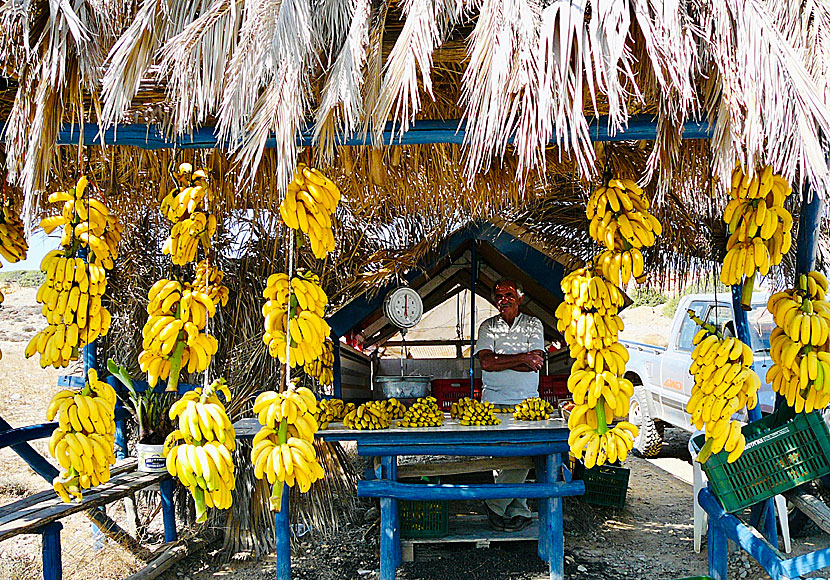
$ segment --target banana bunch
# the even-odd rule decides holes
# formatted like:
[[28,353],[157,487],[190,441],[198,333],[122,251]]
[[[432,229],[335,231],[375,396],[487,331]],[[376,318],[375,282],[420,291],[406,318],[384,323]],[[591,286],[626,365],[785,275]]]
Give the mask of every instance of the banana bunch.
[[229,298],[229,291],[228,287],[222,284],[224,272],[216,267],[209,265],[207,260],[201,260],[196,267],[193,287],[204,291],[216,305],[226,306]]
[[[385,411],[389,416],[391,420],[403,418],[407,410],[406,406],[395,398],[393,397],[388,399],[376,401],[374,403]],[[418,401],[422,401],[425,399],[418,399]]]
[[343,419],[347,413],[355,409],[354,403],[345,404],[341,399],[331,398],[333,399],[323,399],[318,402],[318,411],[315,417],[318,423],[320,431],[326,429],[331,421],[339,421]]
[[751,178],[739,166],[733,171],[730,192],[731,199],[724,210],[723,219],[728,225],[730,236],[727,242],[727,252],[721,273],[721,281],[727,285],[739,284],[744,276],[751,278],[756,270],[765,276],[772,265],[779,265],[791,246],[793,219],[791,215],[783,206],[792,189],[784,177],[774,174],[772,166],[767,166]]
[[[720,338],[712,325],[705,325],[693,338],[694,347],[690,372],[696,378],[686,410],[691,416],[691,423],[699,429],[705,428],[706,443],[697,457],[699,462],[704,463],[712,453],[718,453],[725,449],[729,453],[728,462],[734,462],[742,454],[746,441],[740,431],[740,423],[731,419],[733,414],[745,407],[752,410],[757,404],[757,392],[761,385],[760,379],[752,368],[753,356],[751,348],[735,337]],[[696,322],[701,323],[700,318],[692,317]]]
[[556,310],[557,328],[564,336],[569,346],[578,345],[588,349],[598,349],[618,342],[618,334],[624,327],[622,320],[618,315],[618,310],[624,303],[622,292],[614,285],[595,273],[593,269],[581,268],[570,273],[563,278],[561,285],[565,297]]
[[374,401],[370,401],[361,405],[354,410],[348,413],[342,420],[345,428],[357,430],[370,430],[387,429],[391,423],[391,419],[385,409]]
[[[25,258],[28,250],[28,245],[24,235],[24,226],[18,215],[14,211],[10,204],[0,206],[0,256],[11,263],[15,263]],[[0,291],[0,304],[2,304],[4,297]]]
[[498,405],[494,405],[492,411],[493,413],[502,414],[512,414],[515,410],[515,406]]
[[494,414],[494,405],[489,402],[480,402],[476,400],[465,397],[454,403],[451,412],[451,416],[457,418],[462,425],[497,425],[501,423],[501,419],[497,418]]
[[47,276],[38,290],[36,300],[43,304],[42,311],[49,326],[34,335],[24,351],[27,358],[39,352],[41,366],[67,367],[71,360],[77,359],[79,350],[99,337],[107,334],[111,323],[111,316],[108,310],[102,306],[102,296],[106,289],[106,273],[103,267],[97,263],[87,263],[81,258],[66,256],[64,250],[52,250],[43,258],[40,268]]
[[117,249],[123,230],[123,226],[101,201],[83,196],[89,180],[81,175],[75,187],[65,192],[54,192],[48,196],[48,203],[63,203],[61,214],[43,219],[40,225],[47,235],[59,227],[63,228],[61,244],[72,255],[79,248],[88,248],[94,256],[87,259],[91,262],[98,261],[105,269],[112,269],[117,255]]
[[202,207],[203,202],[213,200],[213,193],[208,179],[209,169],[199,169],[194,171],[190,163],[182,163],[175,175],[177,184],[160,202],[160,210],[174,224],[169,235],[162,248],[163,254],[169,254],[174,264],[183,265],[195,260],[200,241],[206,253],[210,248],[210,238],[215,234],[217,227],[216,216],[208,213],[206,208]]
[[280,206],[280,214],[282,219],[289,228],[300,230],[308,235],[313,254],[319,259],[325,258],[328,252],[333,251],[335,247],[331,218],[340,200],[340,192],[334,183],[316,169],[300,163],[288,188],[285,197]]
[[217,393],[222,392],[226,402],[230,400],[230,392],[224,379],[219,379],[203,390],[199,388],[189,391],[171,406],[169,413],[171,420],[178,423],[178,428],[167,436],[163,449],[167,469],[172,477],[177,477],[190,491],[196,504],[197,522],[206,521],[207,508],[229,509],[232,504],[232,491],[235,487],[235,468],[231,454],[235,448],[235,430]]
[[552,404],[537,397],[532,397],[524,400],[516,406],[513,415],[516,420],[534,421],[541,420],[545,420],[550,418],[550,414],[554,412],[554,408]]
[[209,317],[215,315],[216,307],[212,299],[205,293],[187,283],[183,284],[175,280],[161,279],[152,286],[148,294],[148,319],[142,330],[143,348],[138,360],[142,371],[148,373],[148,382],[154,387],[160,379],[172,378],[168,388],[173,389],[177,384],[180,370],[186,368],[189,373],[206,371],[211,359],[218,350],[218,342],[214,337],[203,332]]
[[634,440],[639,432],[637,426],[625,421],[619,422],[602,434],[599,429],[599,423],[596,414],[592,416],[590,410],[585,411],[585,407],[576,407],[569,420],[570,433],[568,441],[572,453],[575,457],[583,459],[584,464],[587,469],[602,465],[607,462],[614,463],[618,461],[623,462],[633,447]]
[[291,367],[301,366],[320,357],[323,353],[326,343],[331,331],[323,316],[328,299],[320,286],[317,276],[309,272],[302,272],[291,279],[290,283],[287,275],[283,273],[272,274],[268,279],[262,295],[268,300],[263,307],[263,314],[265,318],[265,332],[262,340],[268,347],[271,356],[277,358],[284,364],[286,355],[286,341],[290,340]]
[[311,361],[305,361],[304,369],[307,374],[314,378],[322,385],[329,385],[333,384],[334,377],[333,373],[334,361],[334,342],[328,337],[323,344],[323,352],[319,357]]
[[314,433],[319,429],[315,416],[319,410],[315,396],[308,388],[301,387],[281,393],[269,391],[261,393],[255,401],[253,409],[262,427],[253,439],[252,460],[255,476],[260,479],[265,477],[272,486],[271,509],[279,512],[283,483],[292,486],[297,485],[301,492],[307,492],[313,482],[325,476],[314,446]]
[[830,402],[830,306],[826,299],[828,280],[818,271],[799,276],[797,288],[775,293],[769,299],[768,308],[773,315],[776,326],[770,336],[770,354],[774,364],[768,371],[766,379],[776,391],[787,399],[787,403],[798,412],[810,412],[815,409],[824,409]]
[[587,204],[586,214],[590,222],[589,235],[607,249],[597,257],[596,263],[606,279],[616,283],[627,284],[631,277],[640,278],[644,272],[644,260],[640,248],[652,246],[656,237],[662,233],[662,227],[658,219],[648,212],[649,202],[641,188],[630,179],[611,179],[607,185],[599,187],[593,192]]
[[81,391],[62,390],[53,397],[47,409],[46,415],[48,422],[58,418],[58,428],[53,431],[48,444],[49,453],[60,465],[62,472],[53,481],[53,488],[66,503],[70,502],[72,496],[81,501],[83,490],[107,482],[110,478],[110,466],[116,462],[113,449],[115,428],[114,411],[116,396],[112,387],[98,379],[97,371],[90,369],[85,385]]
[[598,372],[591,368],[577,369],[578,360],[568,379],[568,387],[573,396],[573,401],[578,407],[585,406],[590,409],[595,409],[599,402],[603,402],[606,421],[610,423],[616,417],[623,417],[627,415],[630,399],[634,391],[631,381],[608,370]]
[[407,409],[397,422],[397,426],[406,428],[429,427],[433,427],[442,426],[444,422],[444,415],[437,403],[437,399],[432,396],[419,398]]

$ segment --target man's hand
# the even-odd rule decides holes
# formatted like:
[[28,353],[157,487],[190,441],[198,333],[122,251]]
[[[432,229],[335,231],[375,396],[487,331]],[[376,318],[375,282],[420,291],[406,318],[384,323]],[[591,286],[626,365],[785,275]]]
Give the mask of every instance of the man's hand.
[[532,351],[527,353],[523,353],[524,362],[530,371],[536,371],[540,370],[544,362],[544,358],[542,354],[538,351]]
[[489,372],[508,370],[513,370],[525,372],[534,372],[539,370],[542,366],[544,362],[544,352],[536,350],[525,353],[509,354],[496,354],[489,350],[482,350],[478,354],[482,369]]

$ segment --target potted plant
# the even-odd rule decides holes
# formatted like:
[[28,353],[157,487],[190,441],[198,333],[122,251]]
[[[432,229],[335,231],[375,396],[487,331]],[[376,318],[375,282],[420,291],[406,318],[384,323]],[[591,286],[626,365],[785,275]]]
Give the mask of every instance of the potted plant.
[[138,461],[138,470],[144,472],[160,472],[166,469],[165,460],[162,454],[164,440],[173,429],[173,425],[168,413],[174,393],[164,392],[156,392],[153,388],[137,391],[127,370],[109,359],[107,363],[108,371],[122,383],[128,392],[125,407],[132,415],[136,422],[138,430],[136,453]]

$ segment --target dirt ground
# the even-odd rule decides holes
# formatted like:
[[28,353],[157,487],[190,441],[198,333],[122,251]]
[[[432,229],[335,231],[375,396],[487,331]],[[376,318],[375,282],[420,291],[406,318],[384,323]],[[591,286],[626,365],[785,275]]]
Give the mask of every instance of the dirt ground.
[[[705,574],[707,566],[705,542],[701,555],[692,550],[692,485],[670,473],[690,470],[684,432],[669,428],[663,451],[657,460],[629,458],[625,464],[631,471],[627,500],[624,509],[598,508],[569,497],[565,503],[566,578],[577,580],[665,580]],[[15,427],[44,421],[44,410],[56,388],[57,371],[40,369],[36,359],[27,360],[22,356],[27,339],[44,324],[35,303],[33,289],[22,289],[9,295],[0,311],[0,348],[4,352],[0,367],[0,415]],[[440,543],[415,549],[416,562],[402,564],[398,579],[460,579],[469,580],[503,578],[535,580],[548,577],[546,567],[536,555],[535,541],[499,543],[484,549],[462,544],[454,547]],[[362,524],[353,526],[335,538],[320,538],[309,534],[300,539],[292,557],[292,577],[301,580],[339,580],[377,578],[379,543],[375,503],[368,501],[361,505],[365,512]],[[62,549],[64,578],[75,580],[122,578],[140,569],[141,563],[115,544],[96,539],[91,523],[81,514],[63,520]],[[166,580],[262,579],[275,577],[274,558],[254,562],[231,559],[215,550],[217,545],[183,561],[160,577]],[[0,579],[26,580],[41,576],[40,539],[36,536],[19,536],[0,543]],[[49,487],[11,449],[0,450],[0,505]],[[626,339],[649,340],[649,334],[668,331],[668,320],[660,314],[662,308],[643,307],[626,313]],[[736,552],[730,559],[730,578],[749,579],[765,577],[757,566]],[[828,544],[826,535],[795,540],[795,553],[802,553]],[[131,527],[120,503],[107,511],[121,526]],[[160,539],[159,517],[149,525],[148,548]],[[45,453],[44,442],[36,442],[33,447]]]

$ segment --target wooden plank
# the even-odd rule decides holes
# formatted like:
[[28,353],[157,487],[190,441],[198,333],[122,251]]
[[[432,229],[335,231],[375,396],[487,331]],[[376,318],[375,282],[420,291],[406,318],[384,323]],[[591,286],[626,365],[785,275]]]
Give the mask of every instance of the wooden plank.
[[167,570],[177,562],[188,556],[200,551],[204,549],[212,543],[206,539],[198,536],[193,535],[182,539],[165,549],[163,553],[150,562],[143,568],[134,574],[127,577],[123,580],[151,580],[157,577]]
[[782,494],[825,532],[830,533],[830,508],[824,502],[800,488],[797,488]]
[[477,457],[473,458],[467,458],[450,461],[435,461],[427,463],[417,463],[398,465],[398,477],[408,477],[439,476],[483,472],[490,471],[496,469],[518,469],[533,468],[533,460],[528,457]]
[[570,483],[560,482],[504,484],[410,484],[382,479],[380,480],[363,480],[358,483],[358,497],[379,497],[420,501],[435,500],[471,500],[521,497],[526,498],[543,498],[582,495],[585,490],[583,481],[574,481]]
[[404,556],[404,561],[412,561],[411,557],[414,553],[414,545],[421,545],[456,543],[475,543],[478,548],[488,547],[492,542],[519,541],[537,541],[539,537],[539,522],[538,515],[534,513],[531,524],[524,529],[516,532],[510,532],[494,530],[490,528],[485,516],[477,515],[460,515],[449,518],[449,535],[438,538],[409,538],[401,540],[401,545]]

